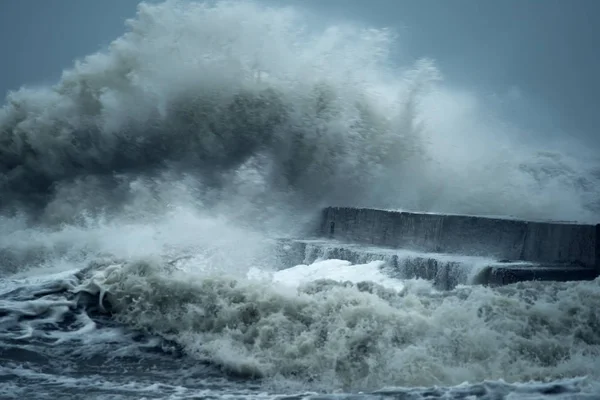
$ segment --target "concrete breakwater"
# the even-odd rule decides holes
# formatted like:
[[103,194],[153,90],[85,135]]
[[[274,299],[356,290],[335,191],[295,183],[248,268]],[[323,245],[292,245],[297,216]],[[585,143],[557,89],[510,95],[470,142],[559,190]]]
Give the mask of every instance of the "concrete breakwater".
[[439,289],[451,289],[459,284],[501,285],[530,280],[549,280],[560,281],[596,279],[600,272],[600,225],[587,225],[568,222],[534,221],[461,215],[405,212],[355,208],[330,207],[323,210],[318,229],[311,239],[282,239],[278,243],[280,264],[283,268],[299,264],[308,264],[320,259],[344,259],[358,264],[378,260],[384,261],[387,274],[403,279],[418,278],[432,280]]
[[359,208],[330,207],[323,210],[318,236],[345,242],[359,243],[367,245],[407,249],[423,252],[458,254],[466,256],[480,256],[493,258],[499,261],[522,261],[545,264],[550,263],[568,266],[590,268],[600,272],[600,224],[590,225],[567,222],[528,221],[504,218],[495,218],[461,215],[402,212]]
[[433,253],[428,253],[351,243],[346,243],[325,239],[278,239],[276,245],[278,264],[284,269],[300,264],[310,264],[318,260],[333,259],[347,260],[355,264],[363,264],[375,261],[384,261],[383,271],[392,278],[409,279],[418,278],[432,281],[436,288],[442,290],[450,290],[461,284],[481,284],[495,286],[530,280],[551,280],[558,281],[581,280],[593,280],[598,275],[595,269],[586,267],[572,266],[565,267],[561,264],[500,261],[486,257]]

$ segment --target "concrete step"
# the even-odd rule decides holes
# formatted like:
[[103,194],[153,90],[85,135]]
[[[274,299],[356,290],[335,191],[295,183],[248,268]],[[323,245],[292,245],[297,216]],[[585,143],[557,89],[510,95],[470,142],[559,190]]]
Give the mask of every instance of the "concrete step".
[[571,281],[579,281],[594,280],[599,276],[598,271],[592,268],[575,265],[556,264],[552,265],[544,264],[518,263],[514,263],[510,266],[498,265],[491,266],[482,271],[479,277],[479,283],[483,283],[492,286],[497,286],[510,284],[525,281],[558,281],[562,282]]
[[500,261],[494,258],[451,254],[431,253],[356,244],[323,239],[279,239],[277,243],[277,258],[283,269],[302,264],[309,264],[322,259],[341,259],[357,264],[380,260],[385,262],[383,268],[390,277],[401,279],[421,278],[433,281],[435,287],[441,290],[449,290],[461,284],[501,285],[530,280],[556,280],[560,281],[579,280],[594,280],[598,275],[595,269],[571,263],[543,263]]

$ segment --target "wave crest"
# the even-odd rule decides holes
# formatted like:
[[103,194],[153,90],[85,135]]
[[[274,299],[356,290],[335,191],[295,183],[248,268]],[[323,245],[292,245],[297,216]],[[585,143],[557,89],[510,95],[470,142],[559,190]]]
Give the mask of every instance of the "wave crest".
[[308,31],[303,15],[291,9],[268,8],[249,2],[218,2],[212,6],[191,2],[168,1],[162,4],[140,4],[136,18],[128,21],[128,30],[104,52],[93,54],[75,64],[54,87],[19,90],[10,94],[0,113],[0,186],[3,209],[31,206],[61,219],[73,215],[62,204],[71,204],[78,212],[107,211],[137,199],[133,186],[143,186],[151,190],[176,182],[192,183],[194,196],[202,198],[205,207],[207,193],[221,192],[221,199],[240,196],[239,183],[254,187],[242,193],[248,203],[293,203],[310,207],[326,204],[351,205],[585,220],[597,218],[597,176],[566,156],[552,162],[558,173],[548,173],[548,159],[514,145],[501,152],[492,139],[498,133],[475,113],[463,112],[464,99],[440,85],[440,74],[431,61],[423,60],[408,68],[400,69],[393,64],[394,35],[389,30],[363,29],[350,25],[331,26],[320,32]]

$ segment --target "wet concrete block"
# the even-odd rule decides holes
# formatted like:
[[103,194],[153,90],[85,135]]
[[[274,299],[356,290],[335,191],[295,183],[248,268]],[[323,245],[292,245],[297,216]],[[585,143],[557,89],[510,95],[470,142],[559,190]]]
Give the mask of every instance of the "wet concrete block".
[[502,260],[517,260],[548,263],[562,263],[585,266],[600,270],[600,225],[590,225],[549,221],[528,221],[506,218],[496,218],[461,215],[402,212],[360,208],[330,207],[323,210],[322,221],[319,236],[344,241],[420,251],[492,257]]
[[304,264],[306,249],[306,242],[289,239],[279,239],[274,242],[273,252],[275,256],[275,260],[280,269],[290,268],[296,265]]
[[520,259],[529,261],[552,262],[574,262],[578,264],[593,267],[596,263],[596,226],[590,225],[544,223],[530,222],[528,226],[526,237],[523,246],[522,254]]
[[503,262],[489,258],[446,254],[423,253],[327,240],[302,240],[284,239],[278,241],[280,247],[278,251],[281,270],[301,264],[310,264],[318,260],[331,259],[345,260],[355,264],[362,264],[379,260],[384,262],[382,269],[390,278],[403,279],[423,279],[432,281],[435,287],[440,290],[450,290],[461,284],[477,284],[494,286],[510,284],[515,282],[536,280],[545,281],[568,281],[593,280],[599,275],[596,269],[568,263]]
[[522,244],[526,236],[527,224],[523,221],[473,217],[472,216],[438,215],[441,220],[441,229],[438,246],[443,252],[459,254],[485,256],[509,259],[519,259],[521,255]]
[[580,281],[593,280],[598,277],[598,273],[595,269],[578,266],[568,265],[551,265],[547,266],[541,265],[524,265],[520,266],[492,266],[486,274],[486,278],[484,284],[494,286],[506,285],[518,282],[527,281],[558,281],[562,282],[571,281]]

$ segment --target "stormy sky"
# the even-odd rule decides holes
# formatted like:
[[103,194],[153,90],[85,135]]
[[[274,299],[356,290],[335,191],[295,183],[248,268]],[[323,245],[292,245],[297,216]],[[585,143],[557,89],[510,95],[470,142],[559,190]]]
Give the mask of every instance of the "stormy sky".
[[[260,0],[271,4],[294,5],[309,10],[324,20],[340,21],[349,20],[373,26],[393,28],[399,34],[398,55],[404,61],[425,57],[434,59],[450,85],[475,92],[520,126],[550,140],[556,137],[600,148],[600,117],[598,97],[600,93],[600,2],[596,0],[269,0]],[[124,31],[124,19],[134,16],[138,0],[0,0],[0,47],[2,51],[0,82],[0,96],[23,85],[50,84],[56,82],[63,68],[72,66],[73,60],[103,48]]]

